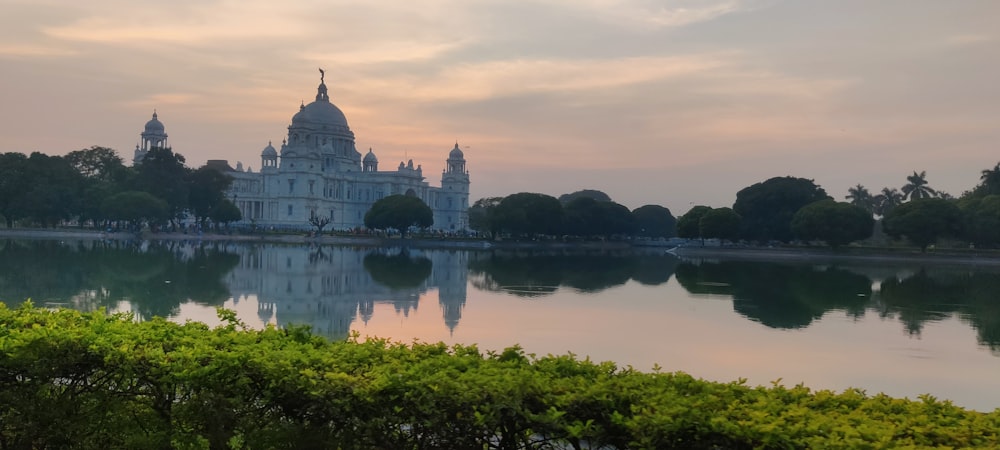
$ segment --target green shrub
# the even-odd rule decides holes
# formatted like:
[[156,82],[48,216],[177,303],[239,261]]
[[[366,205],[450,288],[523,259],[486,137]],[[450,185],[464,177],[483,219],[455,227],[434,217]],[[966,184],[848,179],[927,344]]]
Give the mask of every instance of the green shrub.
[[378,339],[331,342],[311,334],[307,328],[246,330],[230,311],[219,312],[228,325],[212,329],[200,323],[177,324],[161,319],[138,323],[127,315],[37,309],[28,304],[16,309],[0,308],[0,448],[46,449],[51,448],[277,448],[408,449],[483,448],[913,448],[936,447],[993,448],[1000,446],[1000,410],[990,413],[969,411],[928,396],[912,402],[850,389],[844,392],[813,391],[802,386],[747,387],[743,382],[717,383],[697,379],[682,373],[643,373],[609,363],[595,363],[569,355],[537,357],[515,347],[499,352],[482,352],[473,346],[416,343],[408,345]]

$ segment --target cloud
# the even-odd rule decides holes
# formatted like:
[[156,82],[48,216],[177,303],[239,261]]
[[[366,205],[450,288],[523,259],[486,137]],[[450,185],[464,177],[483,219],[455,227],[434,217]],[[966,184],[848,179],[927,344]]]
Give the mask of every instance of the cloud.
[[5,57],[19,58],[42,57],[46,58],[72,56],[80,53],[76,50],[60,46],[36,44],[16,44],[0,44],[0,58]]
[[950,46],[961,47],[985,44],[993,42],[997,39],[995,36],[987,34],[961,34],[947,37],[945,40],[946,45]]
[[758,0],[676,0],[672,1],[652,0],[574,0],[566,4],[586,8],[608,20],[623,24],[644,26],[650,28],[676,28],[713,20],[730,14],[753,10],[770,3]]

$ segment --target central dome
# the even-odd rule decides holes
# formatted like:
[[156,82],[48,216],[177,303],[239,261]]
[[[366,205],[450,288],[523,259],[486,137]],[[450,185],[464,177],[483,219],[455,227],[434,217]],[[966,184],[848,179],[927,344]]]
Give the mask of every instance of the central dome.
[[325,126],[335,128],[350,129],[345,115],[339,108],[330,102],[325,84],[321,83],[318,89],[318,93],[315,101],[307,105],[300,107],[300,111],[293,116],[292,121],[292,127],[300,127],[313,128]]

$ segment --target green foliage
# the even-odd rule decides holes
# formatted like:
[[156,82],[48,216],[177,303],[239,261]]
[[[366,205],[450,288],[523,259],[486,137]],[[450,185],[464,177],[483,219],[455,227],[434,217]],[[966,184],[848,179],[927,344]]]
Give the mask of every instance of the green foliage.
[[760,241],[775,240],[786,242],[792,240],[791,222],[793,215],[802,207],[813,202],[830,198],[823,189],[808,179],[787,177],[775,177],[740,190],[737,194],[733,210],[743,218],[742,236],[747,239]]
[[904,199],[903,194],[894,188],[889,188],[887,187],[882,189],[881,193],[877,195],[873,198],[873,212],[877,215],[884,217],[888,215],[893,209],[903,203]]
[[915,170],[912,175],[907,177],[907,183],[901,188],[904,199],[914,200],[919,199],[923,199],[936,197],[938,195],[937,191],[929,187],[926,180],[926,171],[922,171],[918,174]]
[[871,236],[874,228],[874,219],[869,211],[862,207],[853,204],[836,202],[831,199],[819,201],[805,206],[795,213],[792,220],[791,229],[796,236],[806,241],[819,240],[834,248],[842,246],[858,240],[866,239]]
[[691,239],[701,238],[700,222],[702,217],[713,208],[707,206],[699,205],[693,207],[685,214],[680,217],[677,222],[677,232],[679,237]]
[[1000,245],[1000,195],[992,194],[984,196],[971,196],[961,199],[958,204],[963,216],[964,236],[980,247],[995,247]]
[[[226,201],[225,194],[232,182],[232,177],[208,166],[204,166],[190,173],[188,191],[188,204],[197,221],[204,227],[206,221],[216,210],[225,211],[225,209],[219,209],[221,204]],[[216,222],[232,222],[240,218],[231,219],[231,214],[228,221],[222,221],[216,220]]]
[[134,225],[138,225],[144,222],[152,223],[169,219],[169,209],[166,202],[146,192],[136,191],[125,191],[108,197],[103,201],[101,209],[104,216],[110,219],[130,222]]
[[433,212],[422,200],[416,197],[401,195],[392,195],[376,201],[365,215],[364,220],[365,226],[371,229],[394,229],[400,232],[404,239],[410,227],[426,228],[433,225]]
[[993,168],[984,170],[981,173],[980,184],[973,190],[973,194],[978,196],[993,195],[1000,195],[1000,163],[997,163]]
[[564,212],[562,206],[556,198],[544,194],[532,193],[517,193],[504,198],[496,208],[496,217],[501,230],[514,235],[558,235],[563,229],[563,222]]
[[227,199],[224,199],[214,206],[211,211],[209,217],[214,222],[227,226],[232,222],[242,220],[242,214],[238,207],[232,202]]
[[642,206],[632,211],[632,213],[637,223],[637,236],[656,238],[669,238],[675,236],[677,232],[677,219],[673,216],[668,208],[658,205],[651,204]]
[[848,189],[848,194],[845,198],[849,200],[851,205],[860,207],[873,214],[876,203],[876,197],[871,194],[866,187],[859,184],[854,187]]
[[0,214],[5,218],[7,228],[13,227],[15,221],[23,217],[25,213],[21,208],[23,204],[20,200],[22,193],[29,181],[27,177],[27,156],[20,153],[5,153],[0,155]]
[[612,202],[601,202],[588,197],[578,197],[564,206],[564,219],[563,233],[571,235],[586,237],[597,236],[605,238],[609,238],[615,235],[632,235],[636,229],[636,220],[630,211],[622,205]]
[[501,230],[499,222],[497,218],[497,208],[503,199],[502,197],[486,197],[478,200],[468,209],[469,224],[469,228],[478,232],[488,234],[491,239],[495,239]]
[[558,197],[558,201],[565,206],[576,199],[583,198],[593,199],[598,202],[610,202],[613,200],[607,194],[599,190],[587,189],[583,189],[572,193],[564,194]]
[[165,201],[168,207],[168,214],[171,219],[177,218],[188,206],[190,189],[189,179],[191,171],[184,165],[185,159],[182,155],[174,153],[170,148],[163,148],[155,147],[150,149],[140,163],[135,168],[137,174],[133,181],[132,189],[146,192]]
[[886,233],[897,239],[904,237],[925,251],[927,246],[937,241],[940,237],[949,236],[957,236],[961,235],[962,213],[953,201],[937,198],[926,198],[911,201],[895,208],[883,219],[883,226]]
[[730,241],[736,240],[739,236],[741,224],[741,217],[730,208],[716,208],[704,213],[699,222],[699,233],[702,238],[729,240]]
[[244,330],[237,320],[213,329],[199,323],[176,324],[160,319],[135,324],[129,316],[43,310],[26,305],[14,310],[0,306],[0,448],[344,448],[487,448],[510,449],[575,448],[915,448],[930,447],[993,448],[1000,444],[1000,413],[971,412],[928,396],[912,402],[850,389],[840,393],[797,386],[748,387],[742,383],[710,383],[682,373],[643,373],[610,364],[578,360],[572,355],[535,357],[516,347],[485,353],[473,346],[415,343],[408,346],[377,339],[330,342],[316,337],[303,328]]
[[79,192],[82,186],[83,179],[67,160],[58,156],[49,156],[35,151],[20,166],[20,173],[15,175],[18,184],[14,186],[17,195],[13,200],[13,209],[22,217],[29,218],[44,227],[56,226],[62,220],[69,219],[79,206]]

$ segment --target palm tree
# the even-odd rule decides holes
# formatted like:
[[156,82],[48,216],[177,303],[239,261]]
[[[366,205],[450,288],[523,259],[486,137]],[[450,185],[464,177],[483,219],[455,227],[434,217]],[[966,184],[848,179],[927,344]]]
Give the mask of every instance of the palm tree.
[[981,192],[978,192],[986,195],[993,194],[1000,194],[1000,162],[994,168],[985,170],[982,171],[980,187],[979,185],[976,190]]
[[870,212],[873,212],[875,205],[875,198],[865,187],[859,184],[854,187],[848,189],[849,193],[845,198],[851,200],[850,204],[861,207]]
[[873,203],[874,205],[873,212],[878,215],[884,217],[895,207],[899,205],[903,202],[904,196],[894,188],[883,188],[881,193],[873,197]]
[[907,176],[907,184],[902,187],[903,198],[910,200],[935,197],[938,193],[927,185],[926,176],[926,171],[922,171],[918,174],[915,170],[912,176]]

